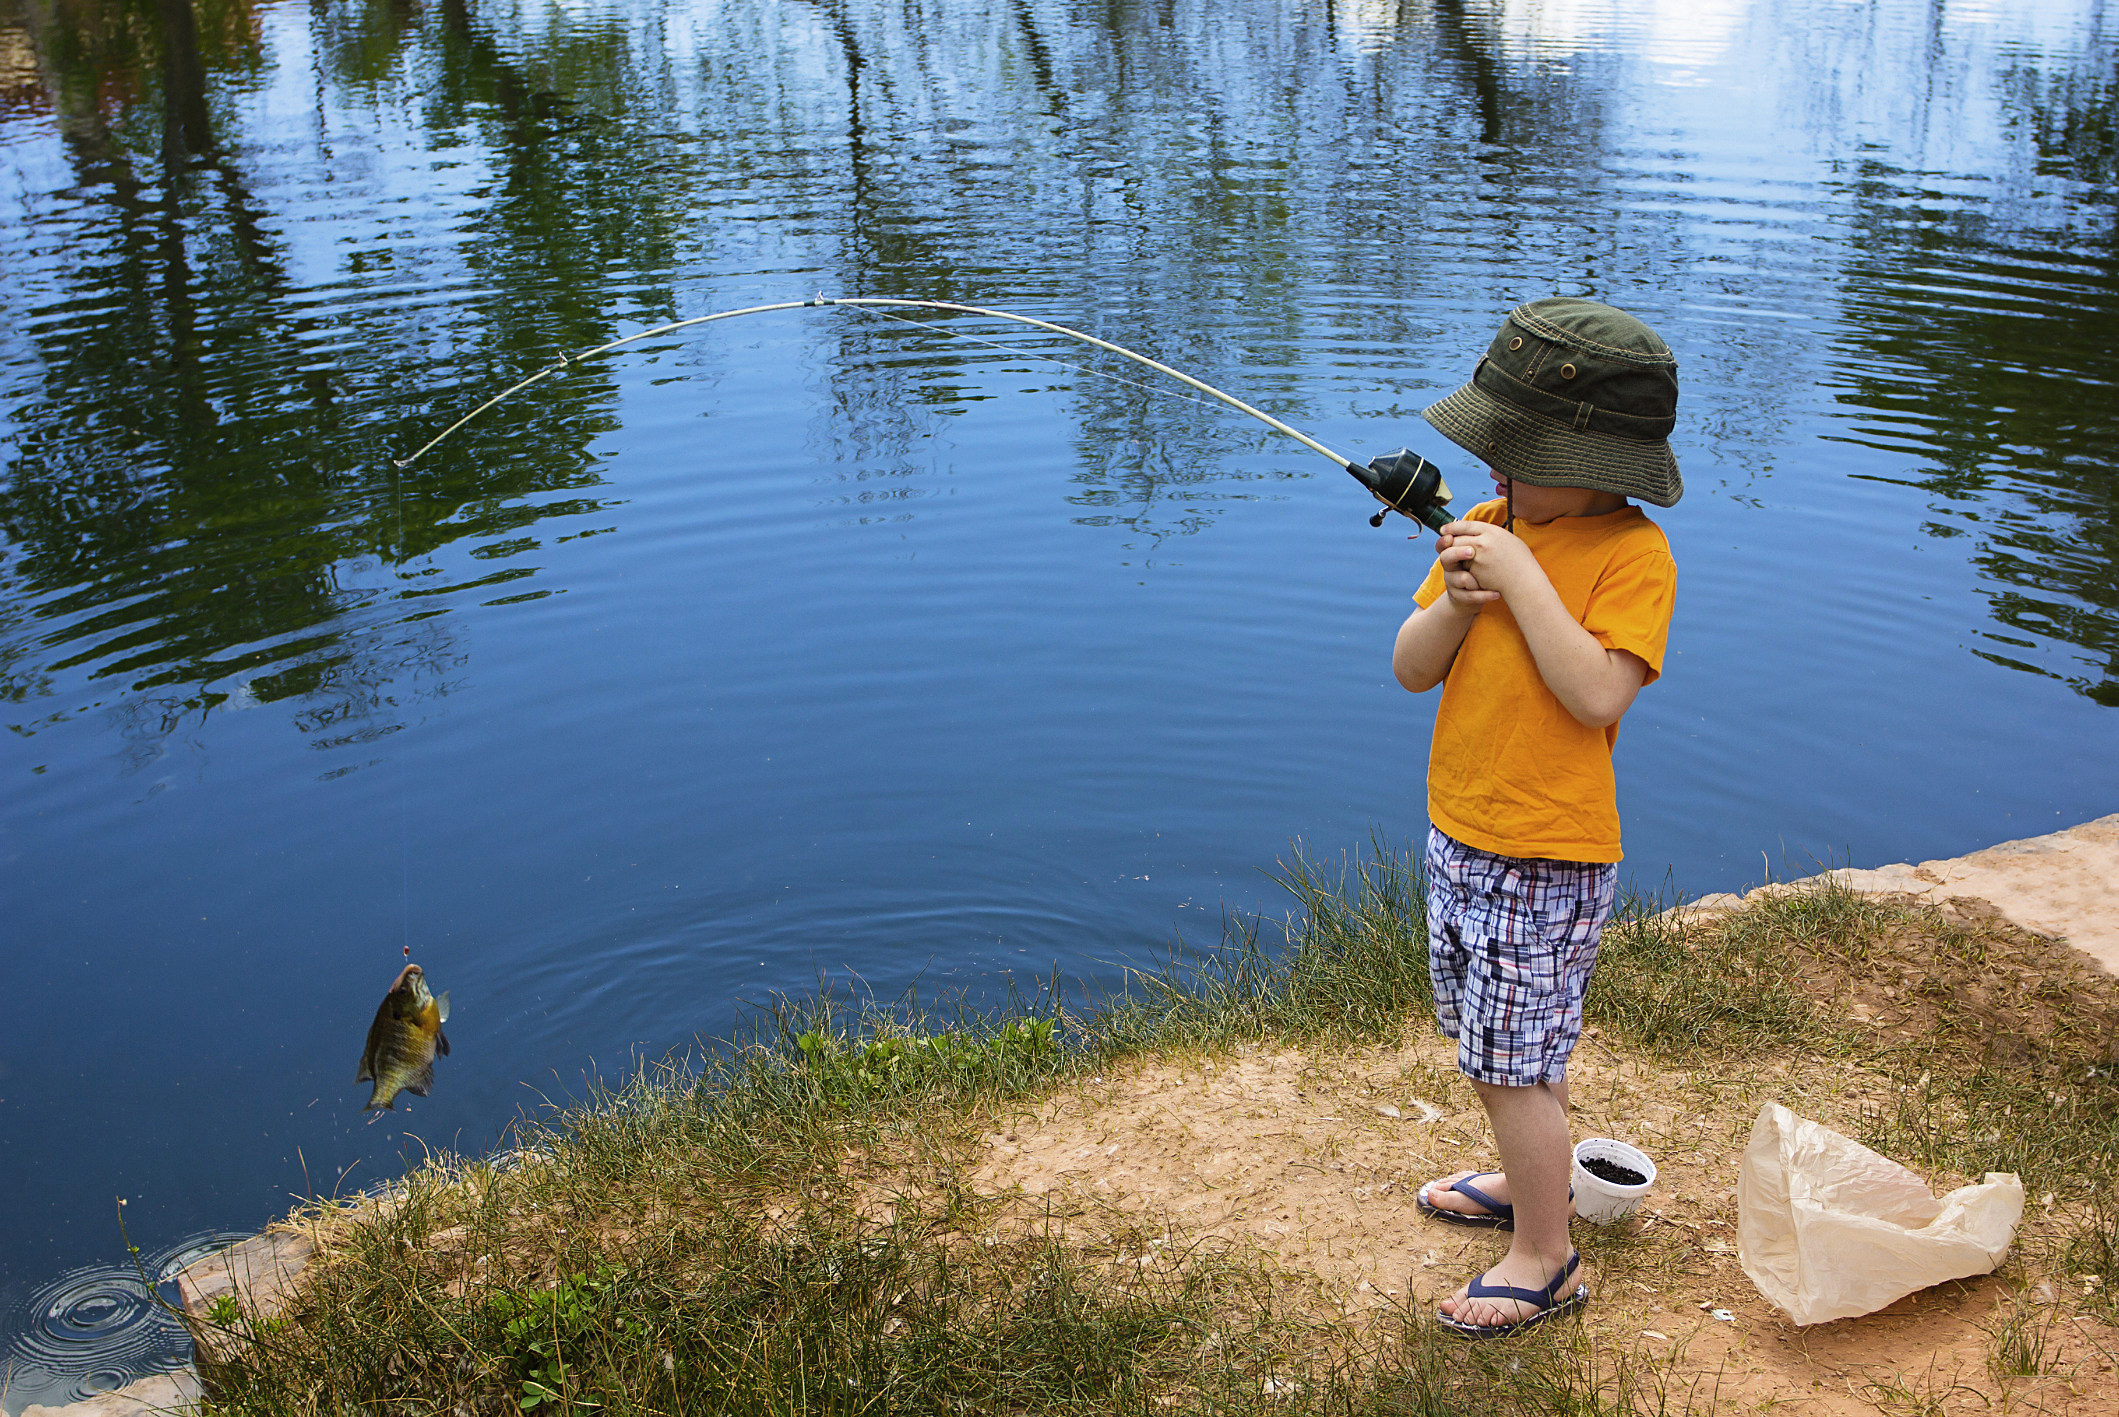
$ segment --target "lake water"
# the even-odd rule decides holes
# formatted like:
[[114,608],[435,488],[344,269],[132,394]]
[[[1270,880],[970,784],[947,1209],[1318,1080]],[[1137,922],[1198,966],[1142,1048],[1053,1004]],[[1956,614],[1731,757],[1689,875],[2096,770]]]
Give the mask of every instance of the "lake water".
[[[2102,0],[1659,0],[1652,2],[601,0],[519,8],[488,0],[0,0],[0,1209],[0,1298],[13,1410],[182,1359],[125,1274],[116,1208],[156,1267],[313,1193],[379,1183],[420,1147],[486,1148],[515,1115],[738,1021],[743,1004],[852,978],[882,997],[1117,979],[1117,964],[1216,938],[1223,910],[1280,909],[1268,871],[1298,838],[1322,855],[1418,837],[1432,702],[1390,682],[1389,642],[1432,553],[1321,457],[1147,372],[1025,328],[947,317],[929,329],[829,308],[734,319],[569,368],[399,471],[401,457],[492,391],[566,353],[668,320],[817,293],[969,300],[1083,328],[1189,370],[1360,458],[1411,443],[1476,495],[1486,484],[1416,413],[1461,380],[1512,303],[1582,293],[1637,310],[1681,356],[1684,501],[1663,514],[1682,578],[1667,675],[1631,711],[1618,747],[1630,877],[1696,894],[1814,868],[1950,855],[2119,810],[2119,63]],[[454,1005],[434,1095],[366,1127],[354,1074],[368,1020],[409,947]]]

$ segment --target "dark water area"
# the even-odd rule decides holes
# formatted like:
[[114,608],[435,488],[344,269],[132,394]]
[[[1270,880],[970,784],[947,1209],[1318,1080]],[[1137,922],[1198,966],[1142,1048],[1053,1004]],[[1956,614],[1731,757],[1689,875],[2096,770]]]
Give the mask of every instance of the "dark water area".
[[[1392,684],[1387,655],[1429,543],[1367,528],[1361,490],[1297,443],[1118,361],[1017,326],[804,310],[723,322],[574,366],[400,470],[392,464],[482,398],[565,353],[683,317],[813,294],[933,297],[1015,309],[1140,348],[1363,458],[1409,442],[1475,494],[1485,483],[1416,413],[1460,381],[1512,303],[1582,293],[1637,310],[1680,354],[1683,503],[1661,514],[1681,570],[1669,665],[1628,716],[1618,749],[1630,877],[1696,894],[1814,868],[1946,856],[2119,810],[2119,49],[2102,1],[1608,3],[601,0],[547,7],[480,1],[0,0],[0,1165],[0,1304],[12,1411],[182,1358],[123,1271],[117,1213],[158,1269],[309,1194],[384,1182],[423,1147],[486,1148],[515,1116],[738,1022],[743,1005],[854,978],[882,998],[1118,980],[1118,963],[1217,938],[1223,910],[1281,909],[1265,871],[1299,838],[1321,855],[1420,835],[1432,703]],[[368,1021],[409,948],[454,1007],[434,1095],[366,1127],[354,1075]]]

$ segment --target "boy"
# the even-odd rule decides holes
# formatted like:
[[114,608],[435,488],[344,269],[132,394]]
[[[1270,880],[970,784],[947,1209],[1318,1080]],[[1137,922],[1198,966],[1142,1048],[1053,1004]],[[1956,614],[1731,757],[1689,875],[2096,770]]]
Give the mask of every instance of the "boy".
[[1561,297],[1515,308],[1467,384],[1423,413],[1436,428],[1488,464],[1499,496],[1441,530],[1437,559],[1396,639],[1392,668],[1403,687],[1417,693],[1442,683],[1429,766],[1428,889],[1431,973],[1438,1017],[1491,1120],[1503,1171],[1454,1173],[1420,1188],[1420,1212],[1445,1223],[1514,1231],[1507,1255],[1440,1305],[1439,1322],[1467,1338],[1497,1337],[1580,1307],[1588,1298],[1568,1236],[1571,1162],[1565,1065],[1580,1032],[1583,997],[1614,897],[1621,844],[1610,755],[1619,720],[1640,688],[1659,676],[1674,593],[1674,567],[1664,535],[1628,498],[1671,507],[1683,490],[1667,439],[1676,419],[1676,359],[1637,318],[1595,302]]

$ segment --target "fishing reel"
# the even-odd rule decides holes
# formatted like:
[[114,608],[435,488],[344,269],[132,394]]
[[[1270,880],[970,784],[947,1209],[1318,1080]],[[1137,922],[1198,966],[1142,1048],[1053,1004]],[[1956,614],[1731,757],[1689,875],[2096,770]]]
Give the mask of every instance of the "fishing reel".
[[1359,481],[1385,506],[1368,519],[1371,526],[1380,528],[1389,512],[1396,511],[1436,531],[1455,519],[1445,506],[1453,497],[1436,465],[1407,449],[1372,458],[1365,468],[1355,463],[1346,464],[1347,471]]

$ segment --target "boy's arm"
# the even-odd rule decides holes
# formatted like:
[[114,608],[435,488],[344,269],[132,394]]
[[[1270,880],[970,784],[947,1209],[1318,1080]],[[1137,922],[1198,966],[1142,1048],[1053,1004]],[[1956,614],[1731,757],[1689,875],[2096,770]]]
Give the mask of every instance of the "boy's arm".
[[1469,548],[1452,553],[1454,538],[1445,535],[1437,542],[1445,593],[1407,618],[1399,630],[1394,646],[1392,664],[1394,675],[1405,689],[1417,693],[1424,692],[1444,680],[1480,608],[1502,597],[1482,587],[1464,564],[1472,554]]
[[1444,529],[1457,546],[1469,547],[1468,562],[1479,583],[1505,600],[1532,654],[1543,681],[1574,719],[1590,728],[1603,728],[1621,719],[1646,679],[1647,663],[1629,650],[1607,649],[1569,613],[1526,544],[1498,525],[1462,521]]
[[1410,692],[1422,693],[1443,681],[1477,613],[1459,610],[1447,594],[1408,617],[1398,632],[1393,649],[1392,668],[1399,683]]

